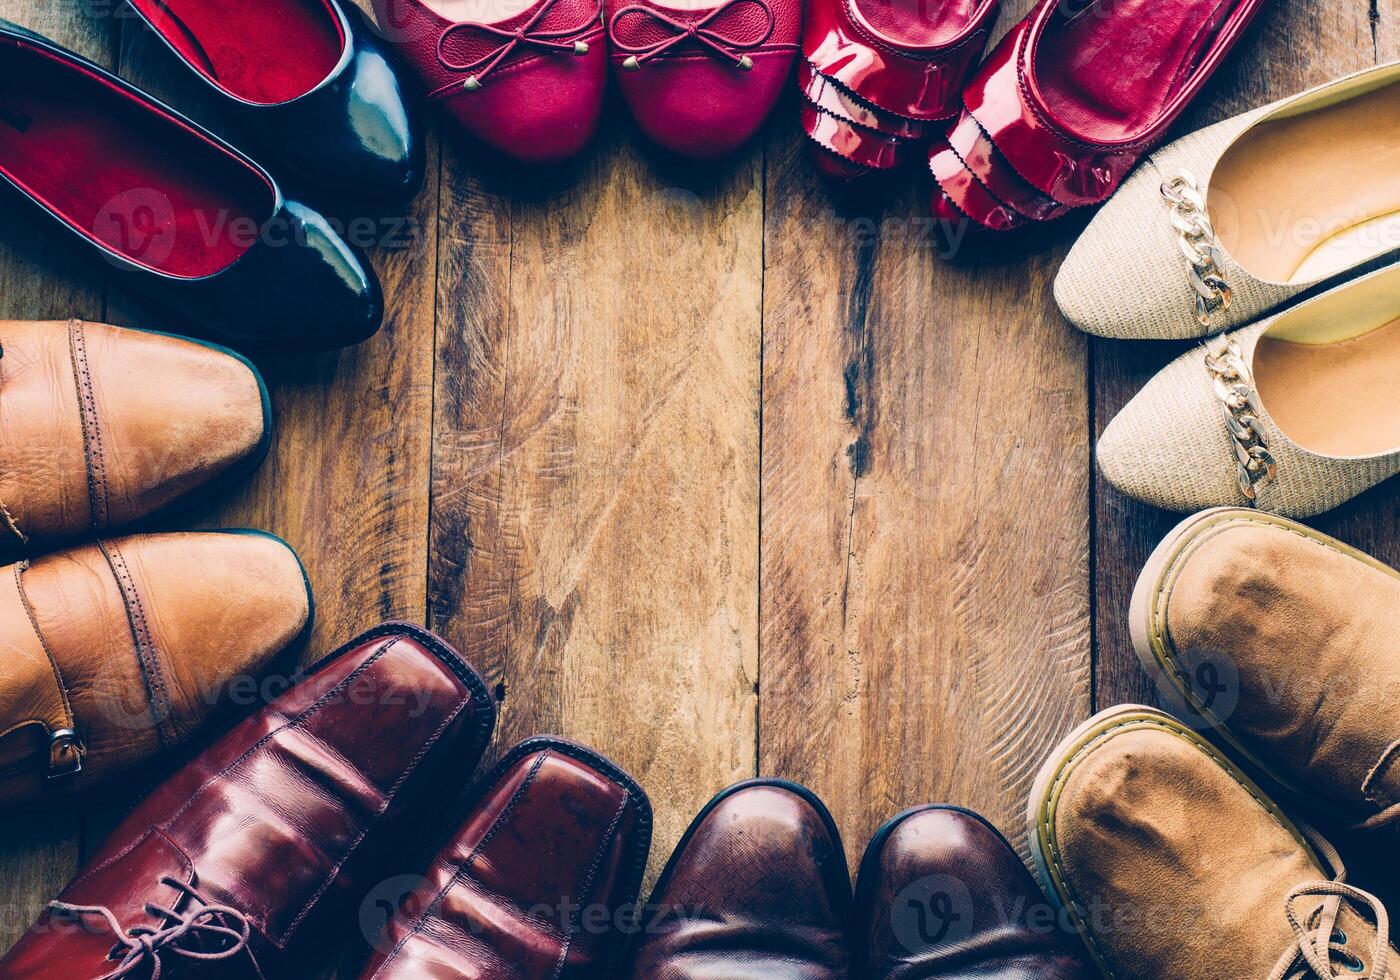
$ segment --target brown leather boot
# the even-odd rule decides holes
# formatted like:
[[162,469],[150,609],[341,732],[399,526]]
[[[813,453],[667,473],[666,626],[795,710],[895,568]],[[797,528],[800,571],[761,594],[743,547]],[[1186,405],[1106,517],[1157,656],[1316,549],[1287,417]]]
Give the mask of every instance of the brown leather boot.
[[0,321],[0,562],[42,552],[57,543],[102,535],[190,497],[200,487],[250,471],[266,452],[270,431],[270,404],[261,378],[249,362],[223,348],[165,335],[73,320],[65,322]]
[[205,532],[145,535],[108,540],[0,569],[0,647],[7,653],[0,679],[0,807],[63,796],[107,782],[183,742],[220,706],[230,702],[261,703],[257,676],[275,655],[293,643],[310,626],[311,596],[297,555],[279,539],[257,532]]
[[808,789],[784,781],[759,780],[736,784],[710,802],[687,831],[658,882],[648,905],[631,976],[638,980],[843,980],[851,976],[849,932],[850,882],[840,837],[825,807]]
[[423,876],[390,921],[361,975],[362,980],[414,980],[467,977],[477,980],[608,980],[617,977],[650,847],[652,809],[644,793],[628,775],[592,751],[561,739],[535,738],[515,747],[497,768],[445,847],[421,871]]
[[1393,654],[1400,631],[1400,574],[1356,550],[1293,521],[1249,510],[1225,509],[1200,513],[1178,526],[1154,552],[1135,589],[1130,616],[1135,648],[1177,714],[1199,728],[1210,727],[1273,780],[1323,802],[1366,827],[1374,827],[1400,820],[1400,724],[1400,659]]
[[1154,709],[1126,704],[1096,716],[1069,736],[1051,755],[1031,791],[1029,814],[1032,850],[1043,885],[1066,910],[1106,977],[1124,980],[1255,978],[1266,980],[1336,980],[1357,977],[1384,980],[1400,960],[1389,944],[1387,911],[1376,897],[1344,883],[1344,870],[1333,848],[1314,832],[1290,820],[1241,769],[1186,725]]
[[1084,980],[1097,975],[1082,956],[1077,938],[1063,930],[1060,916],[1050,905],[1019,857],[998,831],[978,815],[955,807],[930,806],[903,813],[881,828],[872,840],[862,861],[856,891],[856,931],[861,977],[880,980]]

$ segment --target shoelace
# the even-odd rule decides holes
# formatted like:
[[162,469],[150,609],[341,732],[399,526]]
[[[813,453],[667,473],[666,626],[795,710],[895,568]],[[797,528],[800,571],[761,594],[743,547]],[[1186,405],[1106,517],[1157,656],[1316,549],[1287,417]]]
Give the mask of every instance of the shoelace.
[[[744,70],[751,70],[753,62],[746,52],[760,47],[770,39],[776,27],[776,16],[767,0],[726,0],[702,17],[690,22],[678,20],[660,10],[639,4],[633,4],[617,10],[609,23],[609,35],[614,47],[629,55],[622,67],[634,71],[647,61],[661,55],[687,40],[698,41],[722,57],[733,60],[736,66]],[[724,15],[745,5],[758,7],[766,21],[766,27],[756,39],[737,38],[712,26]],[[672,32],[669,36],[651,43],[632,45],[620,39],[618,28],[623,18],[634,15],[644,16]]]
[[[535,29],[554,7],[558,0],[546,0],[526,22],[517,28],[508,30],[492,24],[472,21],[457,22],[444,30],[437,43],[436,56],[441,66],[449,71],[470,73],[464,82],[452,82],[429,93],[429,98],[436,98],[453,91],[477,91],[490,73],[500,66],[518,47],[527,46],[546,51],[570,52],[576,55],[586,55],[590,46],[581,39],[565,40],[584,31],[601,18],[601,5],[595,8],[586,20],[575,26],[557,30],[544,31]],[[455,34],[471,31],[502,39],[502,43],[475,61],[465,63],[452,61],[448,56],[444,45]]]
[[[114,980],[135,975],[143,969],[149,969],[149,980],[158,980],[162,975],[164,953],[191,960],[208,961],[227,960],[246,952],[258,980],[266,980],[249,947],[251,928],[246,915],[231,907],[211,902],[192,886],[165,875],[159,882],[183,893],[190,902],[199,905],[182,913],[153,903],[145,905],[146,914],[162,918],[167,924],[161,928],[139,925],[125,930],[110,908],[103,906],[80,906],[54,901],[48,906],[53,911],[80,916],[94,915],[102,918],[118,941],[112,953],[124,952],[118,966],[99,980]],[[223,946],[210,951],[179,944],[187,937],[199,945],[207,942]]]
[[[1305,836],[1335,873],[1335,880],[1304,883],[1290,890],[1285,902],[1285,913],[1295,936],[1294,944],[1283,953],[1267,980],[1346,980],[1359,972],[1362,962],[1347,949],[1348,937],[1336,925],[1345,901],[1359,912],[1368,908],[1375,922],[1376,940],[1370,955],[1370,980],[1387,980],[1390,976],[1388,961],[1389,949],[1389,927],[1387,910],[1379,899],[1367,892],[1345,883],[1346,871],[1336,850],[1323,838],[1309,827],[1299,825]],[[1318,897],[1325,899],[1304,921],[1299,918],[1296,907],[1301,900]],[[1334,962],[1334,957],[1340,958],[1340,972]]]

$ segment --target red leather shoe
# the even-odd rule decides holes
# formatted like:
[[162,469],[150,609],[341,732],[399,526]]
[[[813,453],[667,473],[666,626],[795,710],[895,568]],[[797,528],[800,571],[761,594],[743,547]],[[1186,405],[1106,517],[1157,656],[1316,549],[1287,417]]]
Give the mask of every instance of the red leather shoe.
[[832,79],[866,102],[895,115],[926,122],[947,119],[958,113],[961,88],[984,50],[999,9],[999,0],[952,0],[931,5],[925,0],[812,0],[803,39],[803,53],[815,72]]
[[468,978],[478,980],[618,978],[650,845],[651,811],[646,796],[628,775],[592,751],[559,739],[536,738],[519,745],[501,763],[444,848],[421,870],[422,884],[404,900],[360,975],[363,980],[424,980],[428,978]]
[[775,105],[796,58],[802,13],[800,0],[724,0],[719,5],[687,10],[646,0],[607,0],[608,28],[614,76],[639,127],[653,141],[679,155],[701,159],[719,157],[735,151],[756,133]]
[[327,658],[301,682],[208,748],[137,806],[27,934],[0,961],[0,975],[9,980],[215,976],[223,980],[259,980],[273,976],[312,976],[309,957],[324,963],[328,950],[343,948],[356,904],[419,829],[423,805],[465,783],[491,735],[495,703],[479,677],[453,650],[426,630],[389,623],[356,639]]
[[[985,187],[998,189],[998,197],[1023,215],[1044,220],[1066,208],[1098,204],[1107,199],[1146,151],[1160,140],[1241,37],[1265,0],[1045,0],[1001,41],[964,92],[965,119],[953,130],[967,136],[969,123],[982,129],[998,152],[963,158]],[[956,200],[960,190],[943,187]]]
[[832,79],[817,73],[804,58],[798,65],[798,85],[804,99],[829,114],[845,120],[855,126],[862,127],[892,138],[921,142],[930,134],[930,124],[882,111],[866,103]]
[[819,148],[865,171],[892,171],[904,165],[917,150],[914,143],[886,136],[854,124],[805,101],[801,110],[802,127],[809,137]]
[[420,0],[373,0],[380,27],[422,79],[430,101],[437,102],[469,133],[502,154],[532,164],[557,163],[579,153],[597,131],[606,81],[606,60],[600,0],[537,0],[510,16],[489,21],[479,19],[495,0],[435,0],[431,7]]

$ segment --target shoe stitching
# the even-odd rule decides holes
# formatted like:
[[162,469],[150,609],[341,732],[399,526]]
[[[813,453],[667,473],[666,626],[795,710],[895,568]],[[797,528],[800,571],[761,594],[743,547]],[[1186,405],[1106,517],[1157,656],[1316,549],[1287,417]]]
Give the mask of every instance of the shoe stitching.
[[[1239,741],[1227,724],[1198,704],[1190,691],[1179,684],[1176,671],[1179,665],[1166,622],[1166,607],[1170,600],[1171,589],[1179,575],[1180,567],[1191,553],[1205,541],[1200,537],[1192,536],[1183,542],[1172,559],[1163,569],[1154,588],[1150,612],[1148,643],[1160,638],[1162,653],[1159,658],[1154,647],[1153,654],[1166,669],[1167,679],[1177,693],[1198,713],[1210,719],[1214,727],[1228,734],[1233,740]],[[1298,528],[1261,517],[1244,514],[1232,514],[1218,525],[1207,525],[1197,533],[1202,534],[1208,529],[1220,534],[1233,524],[1251,525],[1284,531],[1310,544],[1321,547],[1341,557],[1355,560],[1356,556],[1337,546],[1337,542],[1316,537]],[[1400,745],[1398,741],[1387,749],[1368,774],[1363,790],[1366,799],[1379,805],[1385,805],[1365,789],[1380,773]],[[1282,785],[1289,785],[1260,761],[1254,762],[1269,776]],[[1254,753],[1245,751],[1254,760]]]
[[1314,849],[1282,818],[1278,808],[1239,777],[1232,763],[1206,743],[1193,738],[1168,723],[1148,717],[1137,717],[1118,722],[1099,731],[1070,756],[1061,760],[1054,779],[1042,798],[1036,826],[1048,852],[1048,864],[1053,878],[1052,885],[1062,888],[1069,901],[1067,910],[1083,939],[1090,945],[1109,980],[1117,980],[1117,976],[1110,967],[1097,937],[1089,931],[1074,908],[1079,902],[1067,878],[1067,870],[1060,858],[1053,833],[1054,815],[1050,813],[1049,803],[1068,780],[1073,768],[1088,754],[1122,729],[1134,726],[1154,728],[1187,742],[1212,760],[1272,817],[1301,846],[1311,859],[1315,859]]
[[101,426],[86,348],[84,322],[74,317],[68,321],[69,344],[83,435],[90,508],[90,530],[100,532],[108,526],[110,510],[109,486],[106,473]]
[[428,919],[438,911],[448,892],[465,881],[472,866],[483,849],[491,842],[513,813],[535,780],[544,763],[551,757],[552,753],[546,750],[537,757],[526,776],[481,839],[461,862],[449,880],[437,893],[432,901],[417,918],[412,929],[395,945],[373,976],[377,977],[384,968],[395,959],[409,941],[421,933]]
[[[17,592],[31,628],[35,636],[48,659],[61,700],[65,726],[76,731],[77,725],[71,702],[69,691],[58,663],[40,627],[34,610],[23,584],[22,575],[31,566],[27,560],[15,565],[14,578]],[[40,719],[34,719],[47,727],[47,721]]]
[[119,546],[113,541],[99,541],[98,545],[104,555],[117,583],[127,615],[136,657],[148,693],[148,703],[162,748],[172,748],[179,740],[180,734],[174,720],[171,702],[160,665],[159,652],[153,640],[141,595]]
[[578,919],[585,901],[592,893],[593,886],[605,855],[616,837],[630,801],[630,795],[624,791],[623,798],[595,853],[594,857],[582,881],[576,890],[578,894],[577,907],[571,912],[570,919],[558,959],[551,980],[559,980],[566,965],[568,955],[577,932]]

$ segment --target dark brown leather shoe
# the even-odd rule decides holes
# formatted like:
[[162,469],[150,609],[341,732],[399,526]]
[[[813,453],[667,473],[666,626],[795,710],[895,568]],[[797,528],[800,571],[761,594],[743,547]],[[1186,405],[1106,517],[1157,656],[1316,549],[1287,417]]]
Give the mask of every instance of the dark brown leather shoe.
[[223,348],[161,334],[72,320],[65,322],[0,321],[0,562],[40,553],[59,543],[102,535],[189,498],[202,487],[247,473],[263,459],[270,436],[270,409],[265,386],[251,363]]
[[739,783],[720,794],[703,809],[677,847],[648,904],[631,976],[643,980],[842,980],[851,976],[848,934],[851,892],[845,855],[837,829],[823,804],[807,789],[785,781],[761,780]]
[[260,532],[198,532],[142,535],[111,539],[0,569],[0,647],[6,656],[0,674],[0,807],[66,797],[107,783],[183,743],[221,707],[242,703],[245,713],[261,702],[258,677],[276,655],[302,638],[312,619],[311,593],[298,557],[283,541]]
[[878,980],[1088,980],[1098,975],[1090,969],[1017,854],[999,833],[979,815],[953,807],[932,806],[906,812],[886,824],[873,838],[861,863],[856,894],[856,939],[863,977]]
[[9,980],[71,980],[204,976],[228,980],[311,976],[305,955],[322,962],[345,946],[354,902],[403,840],[417,833],[424,803],[463,784],[487,743],[494,723],[494,703],[481,680],[453,649],[428,632],[402,624],[385,624],[336,651],[273,703],[237,726],[143,801],[104,843],[81,873],[0,963],[0,975]]
[[487,781],[482,795],[468,808],[457,832],[431,862],[420,884],[402,903],[361,974],[363,980],[433,980],[470,977],[474,980],[611,980],[618,975],[619,959],[625,951],[650,844],[652,810],[644,793],[628,775],[592,751],[558,739],[538,737],[513,749]]

